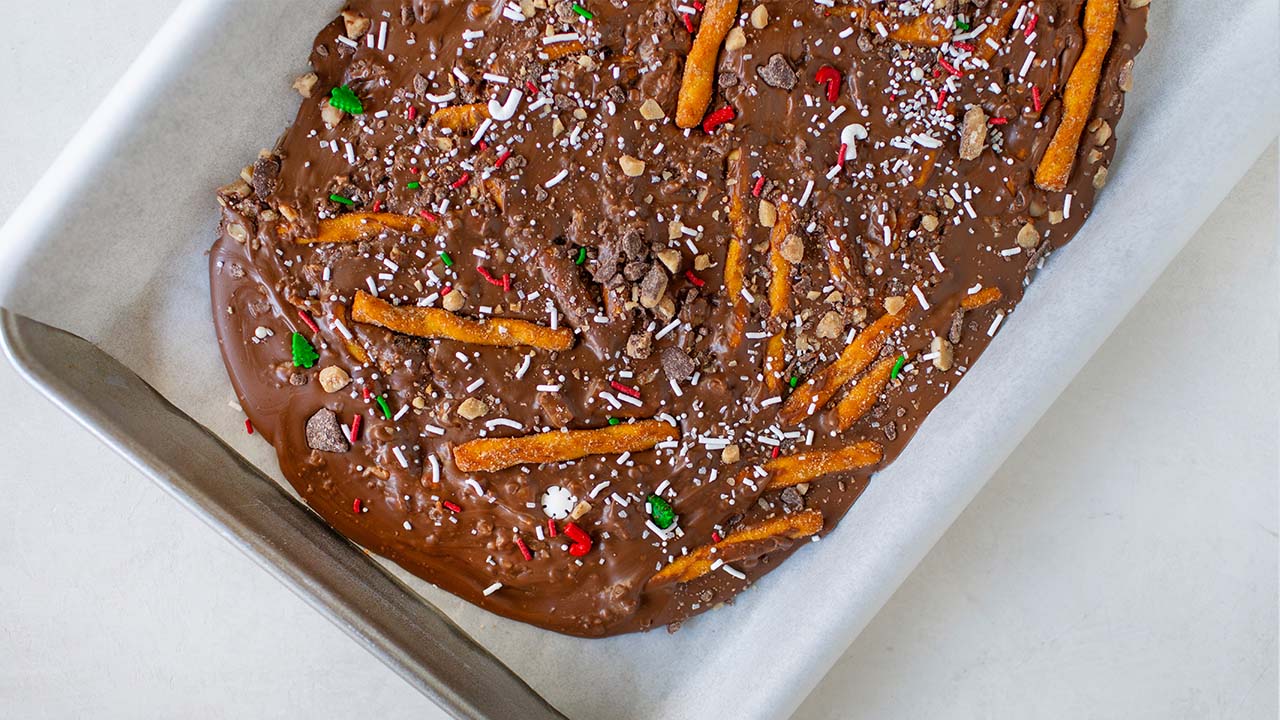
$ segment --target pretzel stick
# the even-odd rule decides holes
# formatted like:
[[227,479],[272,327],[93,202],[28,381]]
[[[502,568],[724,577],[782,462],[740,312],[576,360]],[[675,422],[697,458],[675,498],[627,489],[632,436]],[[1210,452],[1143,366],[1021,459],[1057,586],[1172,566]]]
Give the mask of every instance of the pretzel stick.
[[769,315],[770,323],[782,325],[767,342],[764,366],[765,385],[770,392],[777,393],[782,389],[782,373],[785,361],[785,339],[787,328],[786,317],[791,303],[792,295],[791,273],[793,265],[782,255],[781,246],[791,232],[794,221],[794,210],[790,203],[784,202],[778,206],[778,216],[771,233],[770,248],[771,281],[769,291],[770,310]]
[[319,224],[319,232],[315,238],[301,238],[296,241],[301,244],[353,242],[388,230],[417,235],[434,235],[437,229],[436,223],[422,218],[390,213],[350,213],[333,218],[321,220]]
[[442,309],[425,307],[395,306],[360,290],[354,300],[351,313],[353,322],[377,325],[396,332],[426,338],[454,340],[465,343],[491,346],[512,347],[525,345],[552,351],[563,351],[573,347],[574,333],[568,328],[552,329],[522,320],[495,318],[480,322],[464,318]]
[[735,21],[739,0],[708,0],[703,11],[703,17],[686,60],[682,82],[678,96],[676,120],[678,127],[687,129],[695,127],[701,122],[711,100],[716,61],[722,42]]
[[819,532],[823,526],[823,514],[816,510],[807,510],[802,512],[779,516],[739,529],[720,542],[702,546],[670,563],[650,578],[649,584],[660,585],[672,582],[689,582],[712,571],[713,564],[717,559],[729,563],[749,557],[762,555],[777,548],[776,540],[805,538]]
[[745,259],[744,254],[745,240],[749,227],[745,206],[748,181],[747,163],[744,153],[738,148],[732,158],[733,189],[728,212],[728,216],[733,233],[726,255],[724,274],[724,285],[732,310],[727,342],[729,353],[735,352],[741,343],[748,307],[743,292],[745,276]]
[[453,447],[454,464],[463,472],[491,472],[522,464],[538,464],[570,461],[593,455],[645,451],[662,441],[678,439],[679,431],[668,423],[654,420],[646,420],[590,430],[552,431],[520,437],[475,439]]
[[472,130],[478,127],[483,120],[490,117],[487,105],[483,103],[475,103],[441,108],[430,115],[430,123],[438,127],[445,128],[457,131]]
[[831,474],[864,468],[880,462],[883,458],[883,449],[877,442],[859,441],[848,446],[832,450],[816,450],[778,457],[767,462],[763,467],[770,475],[764,487],[768,490],[776,490],[812,481]]
[[581,41],[575,40],[551,44],[553,45],[545,46],[540,50],[540,55],[545,59],[554,61],[568,56],[574,54],[581,53],[586,51],[586,47]]
[[[923,14],[910,21],[902,23],[888,31],[888,37],[896,42],[927,47],[941,47],[949,38],[941,35],[932,28],[937,18],[931,15]],[[830,9],[829,14],[835,16],[854,17],[873,27],[878,24],[888,27],[892,22],[887,16],[876,10],[853,5],[844,5]]]
[[967,295],[961,300],[960,306],[962,310],[968,311],[980,308],[997,301],[1002,298],[1002,292],[998,287],[992,286],[988,286],[975,293]]
[[1117,19],[1119,0],[1087,0],[1084,12],[1084,26],[1085,44],[1080,56],[1070,74],[1063,93],[1063,110],[1061,120],[1035,172],[1035,184],[1046,191],[1060,192],[1065,189],[1073,167],[1081,136],[1093,106],[1104,61],[1110,46]]
[[986,62],[990,61],[1007,36],[1016,18],[1021,3],[1013,3],[1000,18],[997,22],[988,26],[974,43],[977,48],[974,52],[974,56]]
[[805,419],[810,413],[822,408],[842,386],[863,370],[873,361],[888,337],[904,323],[909,308],[905,307],[896,315],[884,314],[860,333],[845,349],[837,359],[825,367],[794,391],[783,404],[778,415],[784,423],[794,425]]
[[842,431],[846,430],[871,409],[877,402],[881,393],[890,381],[893,367],[898,360],[898,356],[890,356],[877,363],[851,388],[849,392],[836,406],[837,427]]

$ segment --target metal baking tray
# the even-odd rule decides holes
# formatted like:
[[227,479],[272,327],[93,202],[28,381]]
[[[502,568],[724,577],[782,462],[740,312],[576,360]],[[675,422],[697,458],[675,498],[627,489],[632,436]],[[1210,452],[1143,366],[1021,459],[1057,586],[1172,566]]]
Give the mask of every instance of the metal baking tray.
[[[1140,58],[1139,84],[1119,130],[1122,142],[1107,191],[1077,241],[1055,259],[970,375],[930,417],[907,452],[875,481],[837,531],[763,580],[750,597],[673,636],[657,633],[630,641],[580,641],[531,635],[548,647],[591,642],[600,682],[587,687],[553,686],[533,674],[540,659],[515,651],[507,638],[528,630],[490,617],[471,625],[439,594],[435,606],[381,563],[333,531],[269,474],[275,457],[261,442],[234,434],[241,417],[224,406],[230,390],[213,344],[202,252],[212,243],[217,215],[212,193],[290,122],[297,100],[287,89],[293,73],[302,73],[310,40],[341,0],[185,0],[0,233],[0,347],[29,382],[430,698],[458,718],[564,718],[529,686],[532,682],[575,718],[630,717],[658,718],[699,716],[780,717],[793,710],[924,554],[1274,135],[1280,116],[1276,78],[1256,79],[1259,47],[1276,63],[1273,0],[1240,0],[1230,13],[1202,13],[1191,3],[1161,3],[1151,17],[1152,40]],[[132,279],[131,267],[165,262],[189,273],[162,286]],[[648,654],[647,667],[669,667],[664,692],[652,692],[648,677],[619,661],[632,650]],[[778,607],[804,607],[808,621],[775,638]],[[173,348],[173,327],[197,327],[188,353]],[[1167,152],[1167,138],[1181,139],[1176,158]],[[218,392],[223,399],[214,413],[205,400]],[[1231,123],[1203,123],[1208,116],[1233,118]],[[486,641],[476,643],[450,616]],[[770,673],[755,672],[766,655]]]

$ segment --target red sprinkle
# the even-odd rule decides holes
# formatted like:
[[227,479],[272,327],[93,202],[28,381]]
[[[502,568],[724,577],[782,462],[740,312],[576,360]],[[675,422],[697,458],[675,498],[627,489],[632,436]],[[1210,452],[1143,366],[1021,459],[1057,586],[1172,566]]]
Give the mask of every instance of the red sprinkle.
[[526,81],[526,87],[532,94],[537,95],[540,91],[538,87],[531,81]]
[[246,418],[245,421],[245,427],[247,434],[251,435],[254,433],[254,429],[250,419]]
[[565,535],[574,541],[570,546],[569,551],[572,556],[579,557],[586,555],[591,550],[592,542],[590,535],[573,523],[569,521],[564,528]]
[[832,66],[828,65],[824,65],[815,73],[815,81],[826,86],[826,91],[827,99],[834,104],[838,99],[842,74]]
[[1003,125],[1008,123],[1008,119],[1003,117],[991,117],[988,122],[992,125]]
[[497,159],[495,163],[495,168],[501,168],[506,161],[511,155],[511,150],[504,150]]
[[416,120],[417,110],[416,106],[409,106],[407,112],[408,120],[412,121]]
[[304,310],[298,310],[298,314],[305,324],[315,333],[319,333],[319,328],[312,318]]
[[451,285],[445,285],[441,292],[441,297],[447,296],[453,289]]
[[681,13],[681,17],[684,25],[686,29],[690,34],[694,33],[694,29],[691,17],[691,15],[686,13]]
[[518,536],[516,539],[516,543],[521,552],[522,555],[527,562],[533,559],[532,554],[524,540]]
[[548,533],[549,537],[553,538],[557,536],[557,529],[555,521],[552,517],[547,520]]
[[361,387],[362,398],[366,401],[370,400],[371,394],[370,389],[366,386]]
[[510,288],[510,279],[508,274],[504,273],[501,279],[494,276],[483,266],[477,266],[477,270],[484,278],[489,283],[502,288],[508,292]]
[[719,534],[718,532],[713,531],[711,535],[712,540],[715,544],[721,542],[723,538]]
[[1040,92],[1038,86],[1032,86],[1032,97],[1034,109],[1038,114],[1041,111],[1042,107]]
[[702,287],[705,285],[705,281],[700,278],[696,276],[692,270],[686,270],[685,275],[687,279],[697,287]]
[[412,174],[418,174],[419,170],[420,169],[416,166],[411,166],[408,171]]
[[961,72],[947,61],[945,57],[939,56],[938,62],[945,71],[954,76],[962,76]]
[[616,381],[610,381],[610,386],[617,391],[635,398],[640,398],[641,394],[640,391],[622,384]]
[[445,501],[441,503],[445,508],[449,509],[451,512],[456,513],[461,512],[462,508],[456,504],[450,501]]
[[777,458],[780,453],[780,449],[778,446],[774,446],[771,452],[771,458]]
[[696,0],[692,4],[697,11],[702,12],[705,6],[702,2]]
[[434,223],[438,219],[435,215],[424,209],[425,210],[420,210],[418,214],[422,217]]
[[464,172],[459,178],[450,185],[451,189],[456,189],[461,187],[467,183],[470,177],[469,172]]
[[382,206],[382,202],[379,198],[379,200],[375,200],[374,204],[372,207],[372,211],[376,213],[380,211]]
[[1038,21],[1038,15],[1032,15],[1030,19],[1024,32],[1024,37],[1030,37],[1034,31],[1034,27],[1035,28]]
[[481,140],[478,146],[480,151],[483,152],[487,150],[489,146],[487,141]]
[[938,100],[935,107],[937,110],[941,110],[945,105],[948,95],[947,90],[943,89],[939,94]]
[[362,421],[362,415],[358,413],[354,415],[350,429],[350,442],[355,444],[358,440]]
[[755,197],[759,197],[766,181],[765,177],[762,175],[757,178],[752,190],[752,195]]
[[703,124],[704,131],[710,134],[721,125],[736,119],[736,111],[731,105],[727,105],[713,112],[704,119]]
[[845,161],[847,155],[848,149],[847,143],[841,143],[838,154],[837,161],[837,166],[842,167]]
[[954,42],[953,46],[964,51],[972,53],[976,50],[975,46],[967,42]]
[[361,513],[362,509],[362,503],[361,499],[357,497],[353,500],[352,507],[353,513],[357,514]]

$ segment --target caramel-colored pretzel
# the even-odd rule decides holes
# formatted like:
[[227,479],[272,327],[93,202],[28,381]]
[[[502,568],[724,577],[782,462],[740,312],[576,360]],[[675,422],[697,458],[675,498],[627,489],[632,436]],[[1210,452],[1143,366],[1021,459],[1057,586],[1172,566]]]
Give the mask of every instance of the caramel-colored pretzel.
[[1073,168],[1079,143],[1093,106],[1105,58],[1110,47],[1118,15],[1118,0],[1087,0],[1084,12],[1084,29],[1085,43],[1080,55],[1068,78],[1063,94],[1061,120],[1035,172],[1035,184],[1046,191],[1060,192],[1065,189]]
[[815,534],[823,528],[823,514],[816,510],[806,510],[798,513],[782,515],[751,525],[740,528],[719,542],[702,546],[668,564],[651,577],[648,584],[656,586],[674,582],[689,582],[710,572],[717,560],[727,563],[761,555],[777,548],[773,540],[804,538]]
[[353,322],[377,325],[396,332],[431,339],[448,339],[471,344],[507,347],[526,346],[555,351],[569,350],[574,344],[574,333],[568,328],[553,329],[519,319],[494,318],[483,321],[476,321],[461,317],[443,309],[411,306],[394,306],[359,289],[352,306]]
[[935,24],[941,24],[941,19],[929,14],[922,14],[915,18],[889,29],[893,21],[877,10],[850,4],[836,7],[829,11],[830,15],[856,18],[873,27],[879,24],[886,28],[889,38],[899,43],[929,47],[940,47],[949,39],[949,35],[945,36],[934,29]]
[[479,438],[453,447],[454,464],[463,472],[491,472],[522,464],[536,464],[562,462],[579,459],[590,455],[615,454],[648,450],[660,442],[677,439],[680,432],[668,423],[654,420],[646,420],[589,430],[553,431],[519,437],[501,438]]
[[908,306],[904,307],[896,314],[885,314],[869,325],[850,343],[836,360],[829,364],[800,386],[787,398],[779,411],[779,417],[784,423],[793,425],[801,422],[810,414],[824,407],[841,387],[863,370],[873,361],[888,337],[903,324],[911,306],[908,300]]
[[682,82],[678,96],[676,119],[678,127],[688,129],[700,124],[711,100],[717,57],[724,39],[736,19],[739,0],[707,0],[701,22],[686,60]]
[[883,359],[877,363],[861,378],[854,385],[846,396],[840,400],[836,407],[837,426],[842,431],[847,429],[873,407],[891,378],[894,365],[898,362],[898,356],[891,356]]
[[371,213],[357,212],[319,221],[319,233],[313,238],[301,238],[296,241],[302,244],[335,243],[353,242],[389,230],[409,234],[425,236],[435,234],[437,230],[436,222],[417,217],[388,213]]
[[[769,475],[763,486],[767,490],[776,490],[815,480],[830,474],[855,470],[877,464],[883,459],[883,447],[877,443],[870,441],[859,441],[844,447],[828,450],[811,450],[771,459],[762,466]],[[750,477],[750,473],[743,476]]]
[[543,59],[554,61],[561,59],[570,55],[581,53],[586,51],[586,47],[579,39],[551,44],[540,49],[540,54]]
[[975,42],[974,56],[986,62],[990,61],[1005,40],[1016,18],[1021,2],[1016,2],[1011,4],[999,20],[987,27],[980,35]]
[[748,190],[748,173],[745,155],[740,148],[731,153],[730,162],[733,185],[728,212],[728,216],[733,235],[729,242],[724,269],[724,287],[732,310],[726,343],[730,354],[736,351],[741,343],[743,330],[749,308],[742,292],[744,287],[746,263],[744,250],[749,223],[745,207]]
[[785,365],[785,338],[788,327],[787,320],[792,297],[792,285],[791,280],[792,264],[782,255],[782,245],[791,232],[794,225],[794,208],[789,202],[782,202],[778,208],[777,219],[771,233],[770,244],[770,257],[771,279],[769,290],[769,323],[780,327],[767,341],[764,365],[764,379],[766,387],[771,393],[778,393],[784,385],[782,375]]
[[476,129],[482,121],[490,117],[487,104],[483,103],[468,104],[445,107],[433,112],[430,118],[430,123],[441,128],[446,128],[456,131],[467,131]]

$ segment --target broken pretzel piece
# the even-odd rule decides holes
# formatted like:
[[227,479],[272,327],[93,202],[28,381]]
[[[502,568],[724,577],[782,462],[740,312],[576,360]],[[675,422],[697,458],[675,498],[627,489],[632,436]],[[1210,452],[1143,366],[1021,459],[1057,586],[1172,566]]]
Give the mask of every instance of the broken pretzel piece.
[[318,235],[313,238],[301,238],[296,241],[301,244],[334,243],[352,242],[375,235],[387,230],[416,235],[434,235],[437,228],[436,223],[422,218],[391,213],[367,213],[360,212],[346,214],[320,221]]
[[727,345],[729,353],[735,352],[741,343],[747,314],[749,309],[742,293],[745,281],[746,265],[744,250],[749,224],[745,207],[749,176],[745,156],[741,149],[735,149],[730,157],[733,186],[728,213],[729,222],[733,233],[726,255],[724,274],[724,288],[732,308],[727,337]]
[[880,11],[851,4],[833,8],[829,11],[830,15],[856,18],[863,21],[867,26],[874,27],[878,25],[887,29],[887,37],[899,43],[928,47],[940,47],[950,38],[949,34],[945,36],[934,27],[942,27],[942,20],[926,13],[889,29],[893,21]]
[[544,47],[539,51],[542,59],[553,61],[566,57],[570,55],[582,53],[586,51],[586,47],[579,39],[570,41],[555,43]]
[[1109,49],[1117,20],[1119,0],[1087,0],[1084,12],[1084,47],[1068,78],[1062,97],[1062,115],[1057,128],[1035,172],[1035,184],[1044,191],[1059,192],[1065,190],[1073,168],[1082,133],[1091,114],[1104,62]]
[[554,351],[570,350],[574,343],[574,333],[566,328],[553,329],[523,320],[499,318],[477,321],[461,317],[443,309],[411,306],[395,306],[360,290],[354,299],[351,315],[354,322],[377,325],[392,331],[424,338],[453,340],[471,344],[506,347],[527,346]]
[[446,128],[456,131],[467,131],[476,129],[482,121],[491,117],[486,103],[473,103],[442,108],[432,113],[430,117],[431,124],[441,128]]
[[688,129],[699,126],[711,101],[713,83],[716,73],[716,60],[725,37],[736,19],[739,0],[708,0],[704,8],[701,22],[686,60],[682,82],[678,95],[676,123],[680,128]]
[[851,388],[849,392],[836,406],[837,427],[842,431],[846,430],[870,410],[877,402],[881,393],[891,380],[893,368],[899,360],[899,356],[890,356],[883,359],[875,365]]
[[553,431],[520,437],[475,439],[453,447],[454,464],[463,472],[492,472],[522,464],[537,464],[561,462],[579,459],[590,455],[615,454],[648,450],[663,441],[678,439],[679,431],[667,422],[644,420],[591,430]]
[[870,441],[859,441],[847,446],[831,450],[814,450],[774,458],[762,466],[770,476],[763,486],[766,490],[777,490],[812,481],[831,474],[855,470],[875,465],[883,459],[883,447],[877,443]]
[[965,311],[975,310],[1000,300],[1003,296],[1001,291],[998,287],[992,286],[988,286],[974,293],[966,295],[960,302],[961,309]]
[[778,516],[758,523],[740,528],[719,542],[702,546],[668,564],[650,578],[648,585],[657,586],[673,582],[689,582],[711,572],[717,560],[728,563],[751,557],[756,557],[778,548],[778,540],[804,538],[818,533],[823,528],[823,514],[816,510],[807,510],[802,512]]

